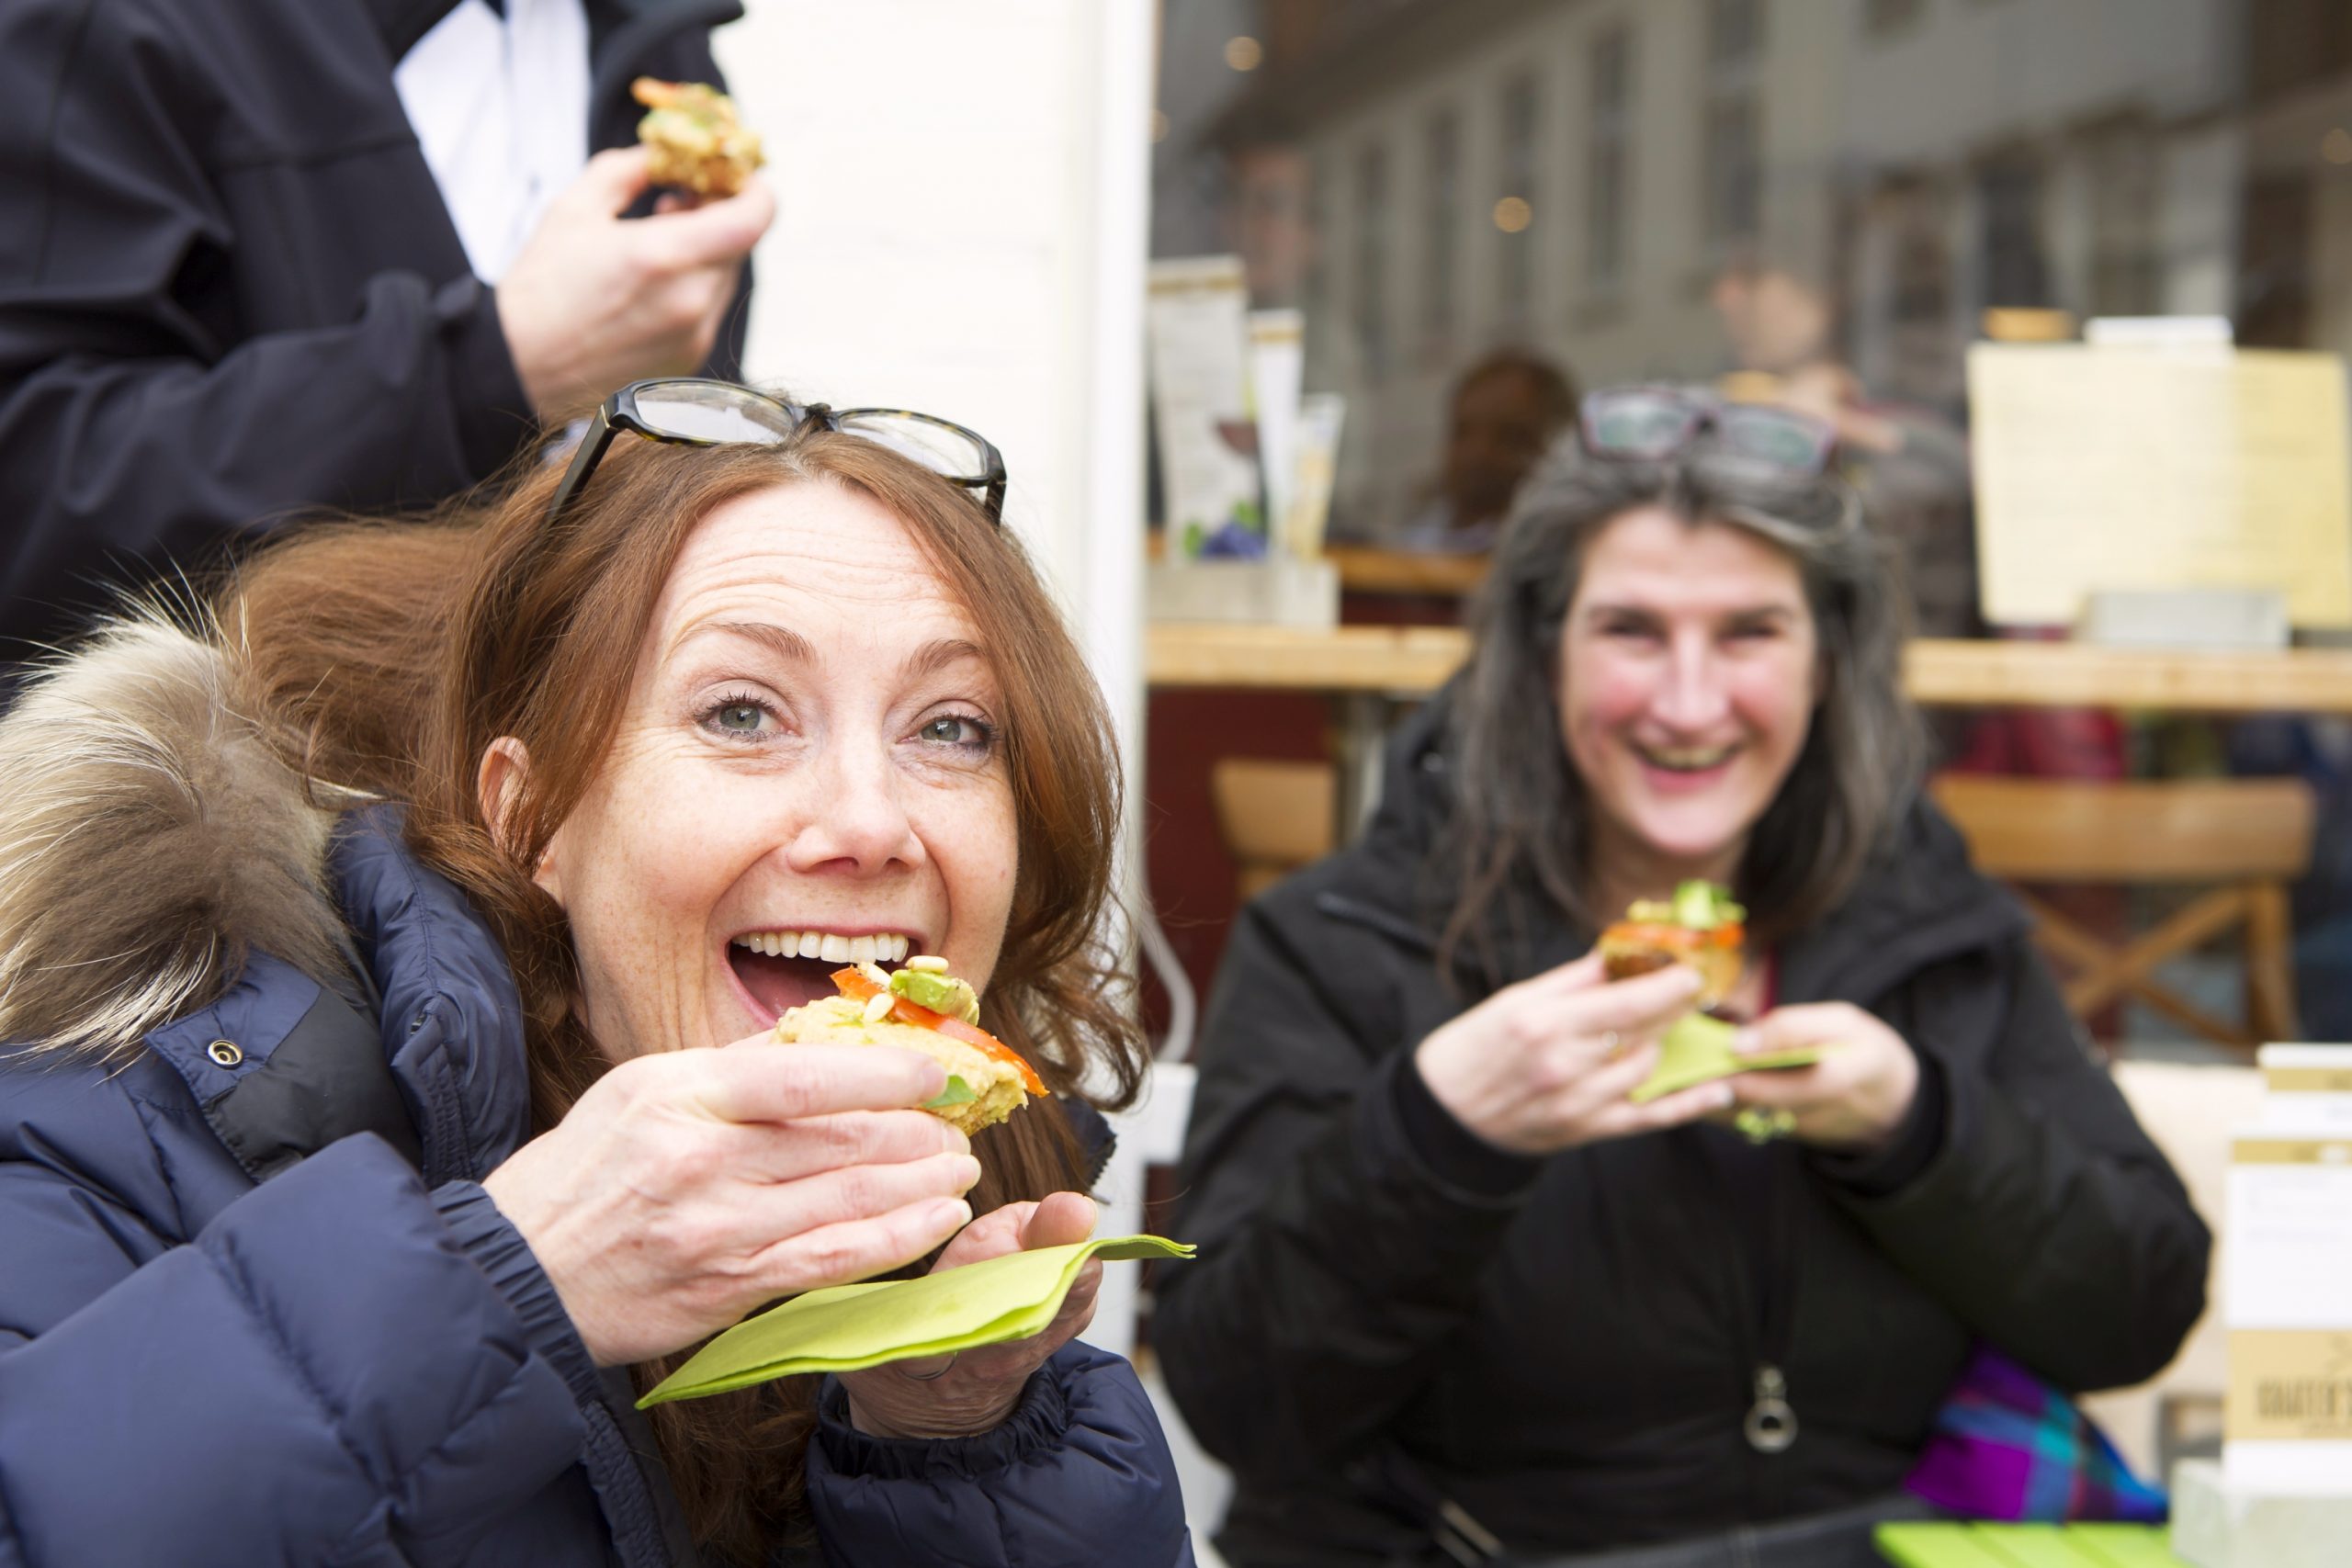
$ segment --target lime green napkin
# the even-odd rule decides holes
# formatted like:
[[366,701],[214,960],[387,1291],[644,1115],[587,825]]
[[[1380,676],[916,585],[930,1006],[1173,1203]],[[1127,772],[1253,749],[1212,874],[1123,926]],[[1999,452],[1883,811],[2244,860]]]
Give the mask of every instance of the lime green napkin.
[[1032,1337],[1049,1325],[1087,1259],[1191,1258],[1194,1247],[1151,1235],[1134,1235],[1015,1253],[911,1280],[862,1283],[811,1291],[747,1320],[716,1337],[639,1402],[639,1406],[713,1394],[789,1375],[854,1371],[892,1360],[949,1352]]
[[1687,1088],[1741,1072],[1811,1066],[1821,1058],[1820,1047],[1804,1047],[1740,1056],[1730,1048],[1736,1026],[1704,1015],[1693,1012],[1672,1025],[1662,1038],[1660,1058],[1652,1075],[1628,1097],[1639,1104]]

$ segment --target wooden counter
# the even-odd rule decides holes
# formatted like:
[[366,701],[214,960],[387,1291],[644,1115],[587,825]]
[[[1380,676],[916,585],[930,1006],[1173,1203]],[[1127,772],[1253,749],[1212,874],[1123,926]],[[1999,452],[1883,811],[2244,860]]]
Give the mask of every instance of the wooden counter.
[[[2319,649],[2246,652],[2185,652],[2109,649],[2065,643],[1983,640],[1921,640],[1910,645],[1905,684],[1916,702],[1932,706],[2086,706],[2199,712],[2352,713],[2352,649]],[[1147,628],[1147,681],[1154,688],[1226,687],[1420,696],[1441,685],[1466,656],[1467,635],[1456,628],[1346,626],[1326,630],[1203,624],[1158,624]]]

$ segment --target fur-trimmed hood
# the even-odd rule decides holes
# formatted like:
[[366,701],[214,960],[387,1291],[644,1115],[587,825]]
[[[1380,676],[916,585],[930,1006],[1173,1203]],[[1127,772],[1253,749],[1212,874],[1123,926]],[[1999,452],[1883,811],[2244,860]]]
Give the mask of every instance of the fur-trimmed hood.
[[195,635],[156,613],[110,622],[95,638],[36,674],[0,721],[0,1040],[112,1058],[134,1052],[145,1033],[213,998],[257,948],[322,979],[346,972],[347,938],[324,872],[329,839],[346,794],[312,786],[286,759],[298,754],[286,729],[263,708],[230,645],[213,626]]

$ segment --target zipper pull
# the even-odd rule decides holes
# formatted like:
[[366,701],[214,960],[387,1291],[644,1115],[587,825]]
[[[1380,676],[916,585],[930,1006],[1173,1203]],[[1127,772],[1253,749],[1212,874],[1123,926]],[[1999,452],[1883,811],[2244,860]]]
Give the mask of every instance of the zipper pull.
[[1742,1424],[1746,1439],[1753,1450],[1767,1456],[1783,1452],[1795,1442],[1800,1426],[1795,1413],[1786,1397],[1786,1382],[1779,1368],[1762,1363],[1756,1371],[1754,1399]]

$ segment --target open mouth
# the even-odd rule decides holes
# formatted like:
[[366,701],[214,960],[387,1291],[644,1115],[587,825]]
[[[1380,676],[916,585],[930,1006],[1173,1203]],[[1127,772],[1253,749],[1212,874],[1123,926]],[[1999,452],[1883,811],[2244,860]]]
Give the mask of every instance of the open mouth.
[[873,932],[854,936],[818,931],[777,930],[741,933],[729,940],[726,952],[729,967],[742,998],[757,1015],[771,1023],[786,1010],[836,993],[831,976],[844,964],[861,962],[898,964],[919,948],[919,937],[905,932]]

